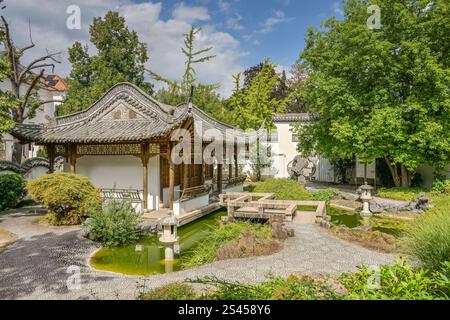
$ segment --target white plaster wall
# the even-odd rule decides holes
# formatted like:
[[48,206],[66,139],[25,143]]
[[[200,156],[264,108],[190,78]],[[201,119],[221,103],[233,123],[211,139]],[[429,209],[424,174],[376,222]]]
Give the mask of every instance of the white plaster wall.
[[275,176],[277,178],[288,178],[289,176],[287,169],[288,164],[298,155],[297,146],[298,142],[293,142],[293,133],[291,132],[292,126],[288,123],[275,123],[278,134],[278,143],[272,144],[272,150],[274,155],[277,155],[274,161],[273,165],[278,171]]
[[186,201],[178,202],[180,201],[175,201],[173,211],[174,209],[174,215],[179,216],[202,208],[208,206],[209,202],[209,194],[206,194],[199,197]]
[[23,176],[28,180],[32,180],[37,178],[48,173],[49,168],[42,166],[37,166],[32,168]]
[[[77,174],[83,175],[89,178],[97,188],[102,188],[133,189],[143,190],[143,169],[141,160],[137,157],[131,156],[85,156],[77,160]],[[159,157],[154,157],[150,159],[148,168],[149,172],[148,178],[149,190],[148,197],[150,210],[155,210],[159,209],[159,192],[160,187],[159,168]],[[67,169],[67,165],[64,167]]]
[[[164,206],[165,208],[169,208],[170,204],[169,203],[169,188],[164,188],[163,191],[163,198]],[[174,201],[177,201],[181,196],[181,189],[180,185],[176,185],[178,186],[174,186]]]

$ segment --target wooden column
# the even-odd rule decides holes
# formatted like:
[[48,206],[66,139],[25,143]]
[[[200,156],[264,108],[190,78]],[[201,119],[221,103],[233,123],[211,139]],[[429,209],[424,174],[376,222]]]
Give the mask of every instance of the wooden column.
[[76,174],[76,170],[77,154],[77,145],[75,144],[71,145],[70,146],[69,156],[70,160],[70,167],[71,173]]
[[217,187],[219,194],[222,194],[223,189],[222,188],[222,177],[223,171],[222,173],[223,166],[222,164],[218,164],[217,169]]
[[144,212],[148,212],[148,207],[149,209],[148,202],[148,172],[149,152],[149,145],[150,144],[146,143],[141,145],[141,158],[143,166],[143,188]]
[[183,177],[183,190],[189,188],[189,183],[190,169],[190,165],[188,164],[184,164],[182,165]]
[[201,171],[202,178],[201,181],[202,185],[205,185],[206,177],[206,166],[205,161],[203,156],[205,147],[206,146],[202,144],[202,155],[201,160],[202,158]]
[[172,145],[173,144],[169,143],[167,149],[168,158],[169,166],[169,207],[172,211],[173,209],[174,197],[175,177],[175,167],[172,161],[171,154]]
[[234,149],[234,162],[235,178],[238,178],[239,174],[238,159],[238,151],[237,144],[235,144]]
[[51,144],[46,146],[47,150],[47,152],[49,160],[49,173],[53,173],[54,172],[54,168],[55,152],[55,145]]

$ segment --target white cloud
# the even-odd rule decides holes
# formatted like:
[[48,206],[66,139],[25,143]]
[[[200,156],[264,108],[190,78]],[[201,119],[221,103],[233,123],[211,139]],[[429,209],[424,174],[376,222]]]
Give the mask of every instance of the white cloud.
[[225,13],[229,12],[231,8],[231,4],[228,2],[224,0],[219,0],[218,3],[217,2],[220,11]]
[[210,16],[207,8],[202,6],[189,6],[182,2],[177,4],[175,8],[172,13],[172,17],[176,20],[180,20],[185,21],[189,23],[194,23],[200,21],[206,21],[210,19]]
[[239,31],[245,29],[241,22],[243,19],[243,17],[241,15],[237,14],[234,15],[236,16],[230,17],[226,20],[226,26],[227,28],[232,30]]
[[286,16],[284,12],[280,10],[276,10],[278,11],[275,11],[273,16],[269,17],[263,24],[261,32],[266,33],[272,31],[274,26],[278,24],[282,24],[287,23],[293,20],[293,18],[287,17]]
[[[198,78],[203,83],[223,83],[219,91],[224,97],[232,92],[232,75],[244,69],[239,60],[246,53],[241,50],[239,41],[228,33],[219,31],[205,22],[210,18],[207,11],[184,5],[176,6],[172,13],[172,18],[165,20],[161,17],[163,6],[161,2],[132,3],[128,0],[112,0],[107,3],[103,0],[76,0],[81,9],[82,21],[81,30],[70,30],[66,28],[66,9],[74,0],[55,1],[51,0],[22,0],[9,3],[4,13],[9,22],[16,45],[20,47],[28,44],[28,17],[30,17],[33,37],[36,46],[29,55],[24,57],[25,63],[32,58],[46,53],[46,49],[53,51],[63,51],[62,64],[56,66],[55,72],[63,76],[67,76],[71,67],[67,59],[67,49],[77,40],[89,45],[89,26],[92,22],[93,17],[103,16],[109,10],[117,10],[127,19],[127,25],[138,33],[140,40],[147,43],[150,57],[147,67],[172,80],[180,80],[184,67],[184,58],[180,49],[183,43],[183,35],[189,31],[192,21],[203,22],[202,29],[195,44],[198,49],[214,46],[212,53],[218,56],[213,61],[200,65],[197,69]],[[90,45],[91,53],[95,49]]]

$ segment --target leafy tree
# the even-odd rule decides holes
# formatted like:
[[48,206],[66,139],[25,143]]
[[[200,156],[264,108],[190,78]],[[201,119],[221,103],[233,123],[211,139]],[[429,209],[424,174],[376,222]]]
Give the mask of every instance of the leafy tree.
[[[20,124],[34,117],[36,109],[46,103],[55,102],[53,101],[42,101],[38,95],[38,91],[42,83],[44,73],[47,67],[54,69],[55,63],[61,62],[56,59],[60,52],[51,53],[31,59],[28,64],[22,63],[22,58],[25,53],[35,47],[31,35],[31,26],[30,29],[30,44],[20,48],[16,47],[10,33],[9,25],[5,17],[1,15],[0,30],[0,40],[3,47],[0,65],[0,80],[7,80],[11,90],[4,91],[0,91],[0,132],[8,131],[14,124]],[[22,145],[15,142],[13,151],[12,160],[16,163],[20,163],[22,159]]]
[[305,101],[303,97],[302,98],[302,93],[307,76],[307,71],[304,65],[296,61],[291,67],[290,72],[290,76],[286,82],[287,86],[287,90],[290,94],[286,109],[286,113],[300,113],[305,112]]
[[[0,141],[1,143],[2,133],[9,131],[13,127],[14,123],[11,119],[10,111],[10,107],[14,102],[13,97],[6,92],[0,91]],[[8,76],[10,68],[7,60],[5,56],[0,56],[0,81],[4,81]]]
[[116,12],[108,11],[104,18],[99,17],[95,18],[90,26],[90,40],[97,50],[97,55],[89,55],[88,46],[76,41],[69,51],[69,60],[73,66],[68,80],[67,97],[58,110],[60,115],[68,114],[86,109],[102,96],[107,90],[119,82],[132,82],[151,95],[154,91],[151,84],[145,81],[144,75],[145,69],[144,64],[148,61],[148,57],[146,44],[140,42],[137,33],[126,28],[126,20]]
[[[450,1],[408,0],[349,0],[344,3],[344,17],[342,21],[333,17],[326,21],[321,30],[309,29],[306,38],[307,45],[300,57],[310,72],[305,85],[304,96],[309,110],[317,115],[317,121],[308,126],[297,128],[301,143],[298,148],[305,153],[316,152],[332,159],[344,158],[350,159],[355,155],[361,160],[369,162],[377,158],[385,158],[396,185],[410,186],[412,173],[423,163],[439,167],[450,160],[450,71],[449,67],[450,19]],[[370,4],[377,4],[381,10],[381,29],[370,29],[367,24],[368,8]]]
[[[286,100],[276,98],[273,93],[278,83],[278,75],[273,73],[276,67],[267,60],[258,74],[254,76],[248,86],[241,88],[240,84],[241,74],[234,76],[235,84],[235,88],[233,94],[229,100],[229,105],[234,116],[233,122],[245,130],[259,130],[263,127],[270,131],[273,127],[273,115],[276,113],[283,113],[286,105]],[[253,165],[256,170],[255,175],[257,180],[261,181],[261,171],[266,165],[262,162],[263,154],[271,150],[261,146],[259,138],[256,143],[256,163]]]

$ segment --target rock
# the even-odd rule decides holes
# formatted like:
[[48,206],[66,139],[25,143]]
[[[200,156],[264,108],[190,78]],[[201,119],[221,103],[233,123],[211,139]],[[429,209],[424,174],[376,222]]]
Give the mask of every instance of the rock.
[[424,212],[432,208],[432,206],[429,202],[429,201],[428,197],[424,196],[420,196],[417,200],[417,204],[416,204],[414,209],[418,211],[419,213]]
[[81,233],[82,237],[89,239],[91,239],[91,234],[92,228],[91,230],[90,224],[92,220],[91,218],[87,218],[82,225],[82,228]]
[[147,234],[156,234],[158,231],[158,225],[154,223],[147,220],[144,220],[139,224],[137,229],[141,232]]
[[284,227],[282,223],[275,222],[271,224],[272,232],[272,236],[276,239],[280,240],[284,240],[288,238],[288,233],[286,229]]
[[294,237],[295,235],[295,230],[291,228],[286,228],[286,230],[288,237]]
[[356,201],[360,198],[359,195],[350,193],[344,193],[341,195],[342,199],[352,201]]
[[383,212],[386,208],[378,203],[374,202],[370,202],[369,205],[369,210],[374,214],[379,214]]

